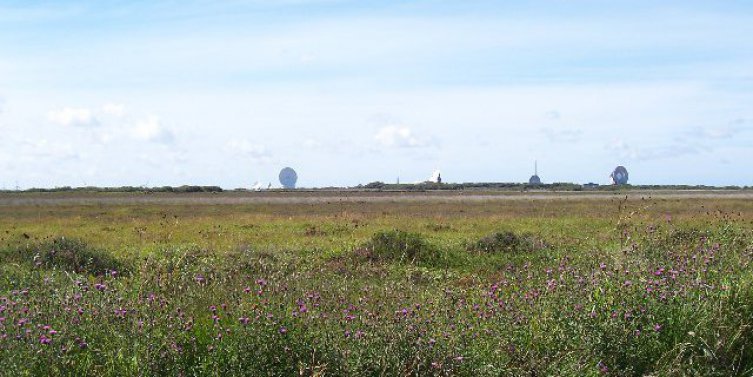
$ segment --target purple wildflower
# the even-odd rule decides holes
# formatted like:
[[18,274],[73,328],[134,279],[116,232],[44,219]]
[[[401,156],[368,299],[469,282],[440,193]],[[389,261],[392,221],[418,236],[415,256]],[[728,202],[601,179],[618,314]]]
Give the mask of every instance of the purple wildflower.
[[609,368],[602,362],[600,361],[597,365],[597,366],[599,369],[600,373],[605,374],[609,372]]

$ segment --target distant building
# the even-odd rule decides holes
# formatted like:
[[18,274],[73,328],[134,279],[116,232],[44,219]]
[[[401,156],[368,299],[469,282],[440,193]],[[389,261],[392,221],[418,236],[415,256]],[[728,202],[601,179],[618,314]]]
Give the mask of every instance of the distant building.
[[583,185],[583,188],[588,189],[594,189],[600,186],[599,185],[599,184],[591,182],[590,182]]

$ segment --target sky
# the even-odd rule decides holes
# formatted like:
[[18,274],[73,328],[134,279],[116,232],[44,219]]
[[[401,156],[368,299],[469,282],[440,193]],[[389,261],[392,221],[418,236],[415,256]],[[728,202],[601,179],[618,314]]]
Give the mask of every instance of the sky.
[[607,183],[615,165],[627,166],[632,184],[753,185],[753,3],[745,1],[472,1],[308,0],[190,1],[0,1],[0,187],[217,185],[226,188],[251,187],[257,182],[278,187],[277,173],[287,165],[297,170],[299,187],[350,186],[372,182],[414,182],[426,179],[438,168],[445,182],[523,182],[532,174],[535,160],[543,182]]

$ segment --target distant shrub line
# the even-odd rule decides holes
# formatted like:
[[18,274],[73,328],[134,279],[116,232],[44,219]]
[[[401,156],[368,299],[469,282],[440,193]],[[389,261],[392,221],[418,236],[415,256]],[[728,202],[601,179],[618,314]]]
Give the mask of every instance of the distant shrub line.
[[82,187],[73,187],[67,186],[51,188],[32,188],[24,190],[15,191],[11,190],[0,190],[0,192],[6,193],[17,192],[37,193],[72,192],[108,192],[117,193],[122,192],[126,193],[133,192],[159,192],[182,193],[209,192],[221,192],[225,191],[221,187],[216,186],[181,185],[183,186],[140,187],[131,186],[109,187],[96,187],[92,186]]
[[[753,189],[751,186],[721,186],[687,185],[611,185],[583,184],[560,182],[546,184],[532,185],[524,183],[506,182],[477,182],[455,183],[437,183],[427,182],[412,184],[393,184],[377,181],[366,184],[361,184],[351,187],[332,187],[306,188],[305,191],[431,191],[438,190],[445,191],[478,190],[521,191],[535,190],[575,192],[584,191],[612,191],[635,190],[747,190]],[[145,193],[188,193],[207,192],[214,193],[227,191],[246,192],[252,191],[245,188],[239,188],[228,190],[216,186],[183,185],[181,186],[140,187],[133,186],[105,187],[88,186],[84,187],[74,187],[66,186],[51,188],[31,188],[23,190],[0,190],[0,193],[24,192],[29,193],[83,192],[129,193],[138,192]]]

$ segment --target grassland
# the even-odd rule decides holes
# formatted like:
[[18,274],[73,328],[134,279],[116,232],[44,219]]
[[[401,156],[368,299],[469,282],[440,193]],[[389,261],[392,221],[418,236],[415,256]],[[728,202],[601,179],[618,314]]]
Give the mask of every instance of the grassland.
[[614,376],[745,376],[753,374],[753,201],[749,194],[638,192],[591,194],[543,194],[323,193],[123,194],[50,193],[0,194],[0,375],[337,375]]

